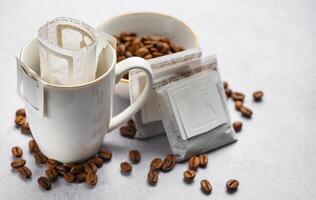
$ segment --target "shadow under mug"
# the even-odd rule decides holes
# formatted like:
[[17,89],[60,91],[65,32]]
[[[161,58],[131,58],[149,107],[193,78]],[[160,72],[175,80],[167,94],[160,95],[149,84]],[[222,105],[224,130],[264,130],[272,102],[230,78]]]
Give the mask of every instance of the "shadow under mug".
[[[48,157],[59,161],[65,163],[80,161],[84,160],[96,154],[102,144],[105,134],[110,132],[132,117],[143,105],[150,94],[152,89],[153,76],[149,63],[143,59],[138,57],[132,57],[116,63],[116,43],[114,39],[100,54],[97,68],[96,79],[90,82],[79,85],[69,86],[63,86],[51,84],[47,82],[40,77],[40,63],[39,59],[37,39],[35,39],[24,46],[17,61],[17,91],[24,103],[28,121],[33,135],[42,153]],[[119,82],[121,76],[132,69],[143,69],[147,76],[146,85],[142,93],[136,101],[119,114],[112,118],[113,97],[115,84]]]

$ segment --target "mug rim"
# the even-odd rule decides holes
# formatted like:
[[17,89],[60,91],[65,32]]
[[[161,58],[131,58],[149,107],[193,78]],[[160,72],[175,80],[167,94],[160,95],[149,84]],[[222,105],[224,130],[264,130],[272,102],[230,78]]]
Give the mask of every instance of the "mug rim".
[[[96,84],[96,83],[100,81],[109,75],[113,69],[116,63],[116,52],[110,43],[109,42],[108,46],[113,53],[112,60],[111,64],[108,70],[100,76],[92,81],[86,82],[81,84],[69,85],[59,85],[51,83],[50,83],[45,80],[31,68],[26,66],[31,72],[37,75],[36,77],[26,72],[28,76],[41,82],[44,86],[48,86],[53,88],[57,88],[61,89],[66,88],[81,88]],[[25,44],[21,49],[19,57],[22,62],[24,62],[22,58],[24,57],[24,53],[26,48],[27,47],[32,44],[32,43],[37,42],[37,38],[35,38]]]

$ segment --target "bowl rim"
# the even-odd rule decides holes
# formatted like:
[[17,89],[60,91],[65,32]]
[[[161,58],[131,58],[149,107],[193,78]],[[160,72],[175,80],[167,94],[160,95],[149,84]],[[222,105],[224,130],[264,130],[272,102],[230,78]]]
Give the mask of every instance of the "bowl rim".
[[[180,23],[190,31],[195,41],[195,45],[198,49],[200,46],[200,42],[196,34],[188,24],[178,18],[175,17],[164,13],[158,12],[151,12],[145,11],[141,11],[139,12],[128,12],[111,17],[103,22],[97,26],[97,30],[102,31],[101,28],[102,27],[114,20],[119,18],[128,16],[133,15],[156,15],[166,17],[177,21]],[[129,80],[127,79],[123,79],[123,78],[119,81],[122,83],[128,84],[129,82]]]

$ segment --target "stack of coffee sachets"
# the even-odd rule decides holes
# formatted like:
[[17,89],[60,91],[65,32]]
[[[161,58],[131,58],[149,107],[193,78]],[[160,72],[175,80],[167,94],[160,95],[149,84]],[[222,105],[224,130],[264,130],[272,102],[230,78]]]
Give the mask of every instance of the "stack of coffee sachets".
[[[154,70],[154,90],[152,95],[147,104],[135,116],[135,123],[138,130],[137,134],[143,137],[148,137],[163,132],[167,135],[173,154],[178,155],[178,160],[183,160],[195,155],[215,149],[235,141],[234,134],[226,103],[226,98],[223,87],[217,67],[217,61],[215,56],[209,56],[204,58],[196,58],[192,60],[172,65],[168,65]],[[145,76],[139,71],[134,71],[129,74],[130,81],[131,102],[135,101],[145,82]]]

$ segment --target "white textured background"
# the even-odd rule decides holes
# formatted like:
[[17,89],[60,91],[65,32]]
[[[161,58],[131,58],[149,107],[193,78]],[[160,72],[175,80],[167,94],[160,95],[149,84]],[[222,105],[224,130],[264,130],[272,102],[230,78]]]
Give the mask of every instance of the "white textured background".
[[[0,0],[0,89],[1,93],[0,112],[0,199],[6,200],[13,199],[19,200],[24,199],[34,200],[45,199],[138,199],[257,199],[300,199],[309,200],[316,199],[316,125],[315,121],[316,111],[316,3],[312,0],[269,0],[261,1],[247,0],[243,1],[235,0],[155,1],[146,0],[120,1],[116,0],[110,1],[80,1]],[[231,146],[209,153],[209,166],[205,169],[199,169],[194,183],[189,185],[182,182],[182,174],[187,166],[183,164],[177,165],[173,171],[167,174],[160,174],[158,185],[154,187],[147,186],[146,179],[149,162],[153,157],[166,155],[170,150],[165,137],[158,137],[141,141],[131,140],[120,137],[117,131],[107,136],[104,143],[114,154],[112,161],[98,171],[99,183],[94,189],[89,189],[83,184],[68,185],[61,179],[56,182],[50,192],[42,192],[37,185],[37,177],[44,173],[44,168],[35,165],[33,159],[27,150],[27,143],[30,138],[21,134],[15,128],[13,122],[15,110],[23,105],[16,95],[16,70],[14,57],[23,45],[35,36],[40,25],[57,16],[67,16],[79,19],[96,26],[109,17],[129,11],[155,11],[162,12],[178,17],[190,24],[199,37],[205,54],[209,52],[217,52],[222,77],[230,83],[233,89],[245,92],[249,96],[255,89],[262,89],[265,93],[264,101],[259,104],[253,104],[249,97],[246,102],[254,111],[253,120],[244,120],[244,129],[238,136],[239,141]],[[20,145],[24,150],[24,157],[33,172],[33,179],[24,181],[10,169],[10,150],[13,145]],[[122,176],[119,171],[119,163],[127,159],[127,151],[135,148],[139,149],[143,156],[141,163],[135,166],[131,176]],[[230,178],[237,178],[240,182],[240,189],[234,194],[225,193],[225,181]],[[209,197],[200,192],[199,182],[203,178],[209,179],[213,185],[213,192]],[[116,110],[121,110],[128,102],[117,97]],[[232,102],[229,103],[233,120],[241,119],[239,114],[234,111]]]

